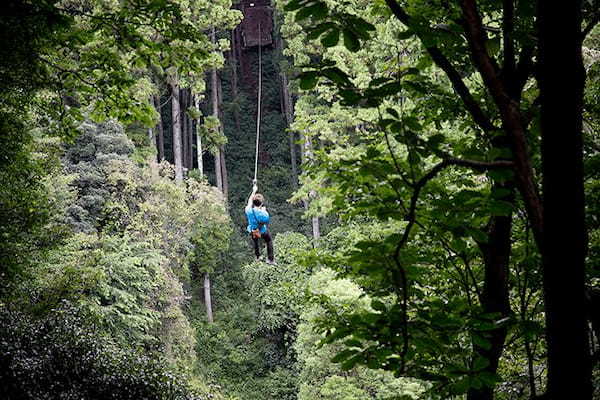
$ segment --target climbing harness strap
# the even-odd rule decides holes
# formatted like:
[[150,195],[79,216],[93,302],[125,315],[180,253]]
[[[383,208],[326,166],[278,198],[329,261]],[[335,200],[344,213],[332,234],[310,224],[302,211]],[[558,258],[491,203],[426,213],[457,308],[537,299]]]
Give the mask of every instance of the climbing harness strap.
[[262,38],[261,25],[259,21],[258,32],[259,30],[258,56],[258,100],[256,132],[256,144],[255,155],[254,178],[253,183],[256,185],[257,181],[258,164],[259,148],[260,129],[261,117],[261,108],[262,86],[262,57],[261,52]]
[[253,229],[251,232],[253,238],[257,239],[261,238],[261,226],[265,224],[258,221],[258,219],[256,216],[254,209],[254,207],[252,207],[252,212],[254,216],[257,223],[257,229]]

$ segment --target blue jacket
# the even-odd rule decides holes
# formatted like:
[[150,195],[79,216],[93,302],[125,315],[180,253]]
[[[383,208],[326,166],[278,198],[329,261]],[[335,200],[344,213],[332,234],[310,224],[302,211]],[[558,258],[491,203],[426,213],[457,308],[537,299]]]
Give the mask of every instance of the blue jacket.
[[252,207],[246,207],[245,212],[248,222],[247,231],[250,232],[258,228],[260,222],[260,232],[264,234],[267,232],[267,226],[270,220],[269,214],[266,210],[258,208]]

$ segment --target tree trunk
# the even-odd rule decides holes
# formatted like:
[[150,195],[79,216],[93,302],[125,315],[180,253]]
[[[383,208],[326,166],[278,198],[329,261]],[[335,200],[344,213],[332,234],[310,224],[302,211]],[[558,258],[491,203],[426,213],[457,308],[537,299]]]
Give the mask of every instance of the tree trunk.
[[231,77],[232,93],[233,101],[235,105],[233,109],[233,113],[234,121],[237,132],[241,131],[240,118],[238,109],[239,103],[238,65],[238,60],[236,55],[237,51],[236,46],[237,45],[235,32],[233,29],[231,32],[231,40],[230,59]]
[[[218,77],[216,68],[211,69],[211,92],[212,114],[215,118],[219,119],[220,111],[219,113]],[[221,151],[222,150],[218,149],[214,157],[215,167],[216,185],[219,190],[223,193],[223,180],[221,162],[222,160],[221,155]],[[216,36],[215,29],[214,26],[211,30],[211,41],[216,44]]]
[[[211,91],[212,113],[214,117],[219,118],[219,111],[217,89],[217,73],[216,69],[212,69],[211,74]],[[223,186],[221,170],[221,163],[220,150],[218,150],[214,156],[215,168],[216,185],[218,189],[222,192],[223,190]],[[212,34],[214,38],[214,28]]]
[[[320,238],[320,221],[318,216],[313,216],[312,219],[312,227],[314,243],[315,245],[319,243],[318,242]],[[314,194],[314,191],[311,191],[311,194]]]
[[294,131],[290,128],[293,121],[293,106],[292,97],[290,93],[288,83],[289,85],[288,79],[285,73],[281,72],[282,99],[287,128],[288,128],[288,138],[290,150],[290,156],[292,173],[293,187],[297,189],[298,183],[297,159],[296,152],[296,143]]
[[156,145],[156,138],[154,132],[152,128],[148,128],[147,131],[147,133],[149,141],[150,146],[154,147],[155,149]]
[[225,156],[225,151],[223,146],[221,146],[220,153],[219,151],[221,161],[220,164],[221,168],[222,184],[222,190],[225,202],[227,202],[228,198],[228,188],[229,190],[228,181],[228,176],[226,163]]
[[[511,250],[511,236],[512,216],[497,216],[492,218],[488,232],[489,243],[478,243],[484,258],[484,286],[481,297],[481,305],[484,313],[493,313],[498,314],[498,319],[509,317],[511,310],[509,300],[509,265]],[[487,332],[480,333],[490,344],[489,348],[484,348],[474,343],[474,359],[480,357],[489,361],[489,365],[484,370],[493,374],[497,371],[499,361],[503,351],[507,333],[507,326],[502,326],[497,329]],[[494,400],[494,387],[484,387],[480,389],[470,389],[467,395],[467,400]],[[514,202],[514,195],[510,194],[506,201]],[[505,185],[496,185],[502,187]]]
[[242,45],[241,30],[239,26],[234,29],[235,42],[234,51],[236,52],[236,56],[238,63],[239,68],[238,71],[241,72],[242,81],[242,85],[247,83],[247,72],[248,66],[243,56]]
[[539,57],[537,77],[540,89],[542,142],[543,236],[541,249],[544,278],[544,291],[548,356],[548,376],[547,395],[552,400],[572,397],[574,389],[578,392],[577,399],[592,399],[591,364],[588,331],[585,312],[585,258],[587,239],[585,224],[585,204],[583,178],[582,124],[583,94],[585,75],[581,51],[581,2],[545,2],[538,2]]
[[189,170],[188,159],[188,154],[189,150],[188,147],[189,143],[187,138],[188,130],[188,121],[185,110],[186,110],[188,106],[187,101],[187,89],[184,88],[180,90],[180,113],[182,136],[182,159],[184,170]]
[[160,99],[158,95],[154,95],[153,100],[155,108],[158,114],[158,121],[156,127],[157,156],[158,162],[161,162],[164,158],[165,151],[164,148],[164,133],[162,121],[162,117]]
[[172,97],[171,103],[172,105],[172,119],[173,149],[175,169],[175,181],[179,184],[183,182],[183,157],[181,145],[182,141],[180,103],[180,97],[177,74],[170,77],[170,82]]
[[[298,178],[295,134],[290,128],[293,122],[293,102],[289,87],[289,81],[285,71],[281,71],[280,74],[281,93],[282,113],[284,114],[287,128],[288,128],[288,138],[290,150],[290,155],[292,174],[292,183],[294,188],[298,188]],[[276,46],[279,53],[282,57],[283,47],[283,39],[279,36],[276,41]]]
[[[225,152],[225,147],[221,146],[219,150],[220,164],[221,170],[222,190],[225,202],[227,202],[228,196],[228,176],[226,163]],[[222,82],[219,76],[217,74],[217,87],[218,109],[218,116],[221,123],[225,120],[222,113],[223,109],[223,103]],[[223,126],[220,127],[223,129]]]
[[[203,154],[202,141],[200,129],[201,123],[200,116],[196,123],[196,135],[197,159],[198,169],[201,177],[204,175],[203,162]],[[199,110],[199,101],[198,97],[194,97],[194,103],[196,110]]]
[[210,278],[208,273],[205,273],[204,278],[204,297],[207,315],[207,320],[209,323],[213,323],[214,319],[213,318],[212,301],[211,294],[211,287]]
[[[312,141],[310,137],[304,134],[304,148],[301,154],[302,158],[302,163],[305,164],[309,161],[312,155]],[[312,216],[311,219],[313,242],[313,246],[316,247],[320,238],[320,221],[318,216]],[[316,197],[316,190],[310,190],[309,194],[309,198],[303,201],[305,208],[308,209],[310,203],[310,199]]]
[[[193,149],[194,143],[193,137],[194,129],[194,120],[188,115],[186,109],[186,117],[188,120],[188,136],[187,134],[188,142],[188,150],[189,148],[188,156],[188,160],[189,170],[193,169],[194,159],[194,153]],[[190,108],[193,104],[193,98],[192,93],[190,88],[188,94],[188,105]]]
[[221,157],[220,150],[214,155],[215,169],[216,181],[216,185],[220,192],[223,193],[223,185],[222,174],[221,161]]

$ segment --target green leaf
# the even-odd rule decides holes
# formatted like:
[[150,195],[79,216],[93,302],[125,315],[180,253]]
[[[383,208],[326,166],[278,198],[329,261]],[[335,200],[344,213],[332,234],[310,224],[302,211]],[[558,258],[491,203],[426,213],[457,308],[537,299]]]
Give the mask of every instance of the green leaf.
[[345,19],[347,23],[348,28],[354,30],[359,37],[364,40],[369,40],[370,36],[368,32],[372,32],[376,30],[375,26],[364,19],[350,14],[346,14]]
[[306,71],[301,73],[298,77],[300,81],[299,85],[302,90],[309,90],[313,89],[316,85],[318,81],[319,76],[317,71]]
[[486,41],[486,47],[489,55],[493,57],[494,56],[499,52],[501,45],[501,41],[499,36],[498,36],[491,38]]
[[467,228],[468,233],[475,241],[483,243],[487,243],[489,240],[487,233],[486,233],[479,229],[471,228]]
[[337,26],[335,23],[331,22],[325,22],[316,26],[310,30],[307,36],[308,41],[309,40],[314,40],[321,36],[322,34],[328,30],[336,28]]
[[477,389],[481,389],[483,386],[483,382],[476,377],[473,377],[469,379],[470,385],[473,388]]
[[453,393],[458,394],[466,393],[470,386],[470,380],[466,377],[461,379],[454,384],[452,388]]
[[303,7],[311,1],[312,0],[291,0],[284,6],[284,10],[287,11],[294,11],[299,9]]
[[347,49],[353,52],[357,52],[360,48],[360,44],[359,40],[357,36],[352,30],[348,29],[344,29],[343,34],[344,44]]
[[497,375],[487,371],[481,371],[477,376],[483,383],[485,386],[492,387],[496,385],[499,380]]
[[352,332],[348,329],[344,328],[339,328],[334,331],[326,336],[321,342],[324,343],[331,343],[335,341],[343,338],[350,335],[351,333]]
[[414,75],[418,75],[420,74],[420,70],[418,68],[412,67],[410,68],[408,68],[403,71],[402,72],[402,76]]
[[382,98],[394,95],[398,93],[402,90],[402,84],[398,81],[394,82],[391,82],[383,85],[377,88],[372,89],[368,89],[368,96],[373,97],[380,97]]
[[437,134],[432,136],[428,139],[427,143],[430,148],[438,148],[440,144],[444,142],[446,138],[445,135],[441,134]]
[[492,349],[491,348],[491,342],[482,336],[478,334],[473,334],[472,337],[473,343],[478,346],[486,350]]
[[342,363],[340,367],[343,371],[347,371],[351,369],[359,362],[363,359],[363,355],[360,353],[352,357]]
[[500,199],[504,198],[508,196],[512,193],[512,191],[506,188],[498,187],[494,186],[492,189],[491,193],[491,197],[494,199]]
[[356,90],[350,89],[341,89],[338,94],[343,98],[344,104],[345,105],[355,105],[359,103],[362,98],[362,97]]
[[374,310],[378,311],[385,312],[387,311],[385,304],[378,300],[374,300],[371,302],[371,306]]
[[354,339],[350,339],[346,341],[345,340],[344,344],[349,347],[362,347],[362,342],[358,340]]
[[411,130],[417,132],[423,129],[421,125],[415,117],[409,116],[410,117],[406,117],[402,120],[406,127],[407,127]]
[[324,18],[328,15],[328,10],[327,5],[319,1],[318,3],[305,7],[296,13],[295,17],[295,21],[299,22],[312,16],[314,19],[319,20]]
[[369,86],[370,88],[374,88],[380,86],[385,83],[389,82],[393,80],[392,78],[385,77],[381,77],[372,80],[369,82]]
[[340,32],[338,28],[337,27],[332,29],[327,33],[327,34],[322,37],[321,42],[323,46],[328,47],[332,47],[338,44]]
[[331,362],[335,363],[339,363],[351,357],[359,351],[356,350],[346,349],[335,355],[331,360]]
[[349,78],[347,74],[338,68],[334,67],[332,68],[328,68],[321,70],[321,74],[340,86],[345,87],[352,86],[352,83]]
[[391,115],[397,119],[400,119],[400,117],[398,113],[395,109],[391,108],[387,108],[386,111]]
[[492,200],[489,205],[489,209],[492,216],[510,216],[513,210],[513,206],[511,202],[500,200]]
[[416,151],[409,151],[408,158],[409,163],[414,166],[415,166],[419,165],[421,161],[421,157],[419,155]]
[[487,359],[483,357],[477,357],[474,362],[473,365],[473,370],[478,371],[480,371],[484,369],[490,365],[490,361]]
[[409,29],[408,30],[400,32],[397,35],[397,39],[402,40],[404,40],[409,38],[415,35],[415,32]]

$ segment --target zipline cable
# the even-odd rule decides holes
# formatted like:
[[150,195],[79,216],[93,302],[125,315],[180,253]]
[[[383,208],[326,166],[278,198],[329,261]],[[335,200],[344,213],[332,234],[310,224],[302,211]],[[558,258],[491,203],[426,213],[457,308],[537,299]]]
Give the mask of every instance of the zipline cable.
[[258,161],[259,151],[260,126],[261,120],[261,108],[262,86],[262,64],[261,49],[262,39],[261,24],[259,21],[258,31],[259,35],[258,52],[258,100],[256,132],[256,146],[255,155],[254,178],[253,183],[257,184]]

